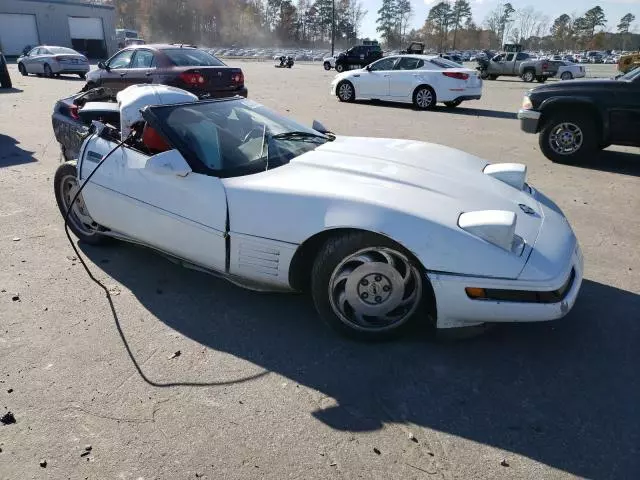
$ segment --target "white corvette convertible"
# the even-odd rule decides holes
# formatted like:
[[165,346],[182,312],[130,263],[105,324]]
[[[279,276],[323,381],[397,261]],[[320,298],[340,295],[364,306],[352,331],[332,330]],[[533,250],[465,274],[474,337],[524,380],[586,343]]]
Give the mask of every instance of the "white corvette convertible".
[[358,100],[380,100],[412,104],[419,109],[432,109],[439,102],[450,108],[455,108],[464,101],[481,99],[483,82],[477,71],[462,66],[442,57],[411,54],[385,57],[359,70],[353,70],[336,75],[331,85],[331,94],[337,96],[340,101],[351,102]]
[[317,123],[309,129],[250,100],[239,98],[199,102],[190,94],[171,87],[150,85],[129,87],[118,94],[121,120],[119,130],[94,122],[94,132],[85,140],[77,161],[61,164],[55,176],[55,196],[64,215],[75,193],[108,152],[114,151],[92,176],[71,208],[70,228],[81,241],[99,243],[111,237],[151,247],[189,266],[215,273],[246,287],[260,290],[297,291],[310,289],[320,317],[343,332],[367,340],[398,334],[413,323],[428,322],[439,328],[473,326],[488,322],[540,321],[561,318],[572,308],[581,285],[583,268],[580,247],[566,218],[553,202],[524,182],[527,168],[519,164],[493,164],[458,150],[418,141],[334,136]]

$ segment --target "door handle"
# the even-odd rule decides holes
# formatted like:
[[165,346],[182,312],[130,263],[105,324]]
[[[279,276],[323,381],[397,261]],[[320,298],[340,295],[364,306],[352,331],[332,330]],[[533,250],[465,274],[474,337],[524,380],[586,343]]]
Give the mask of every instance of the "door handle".
[[390,77],[390,75],[389,74],[385,74],[384,77]]
[[128,73],[124,72],[119,74],[121,78],[122,77],[123,77],[127,75],[127,74]]
[[148,77],[152,75],[152,72],[147,72],[144,74]]

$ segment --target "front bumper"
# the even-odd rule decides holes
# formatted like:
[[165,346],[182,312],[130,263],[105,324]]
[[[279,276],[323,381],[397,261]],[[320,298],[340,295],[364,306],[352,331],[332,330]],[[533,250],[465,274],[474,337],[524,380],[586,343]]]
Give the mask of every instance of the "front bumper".
[[517,117],[520,121],[521,130],[527,133],[537,133],[539,129],[539,124],[541,113],[534,110],[530,110],[520,109],[518,112]]
[[[554,320],[564,317],[574,305],[582,283],[584,266],[581,249],[576,242],[570,259],[562,273],[555,278],[544,282],[494,279],[462,276],[449,274],[433,273],[428,275],[433,287],[437,304],[437,328],[453,328],[473,326],[485,323],[524,322],[533,322]],[[470,286],[488,289],[540,292],[541,301],[502,301],[470,299],[464,289]],[[554,303],[543,301],[547,293],[562,290],[565,297]]]

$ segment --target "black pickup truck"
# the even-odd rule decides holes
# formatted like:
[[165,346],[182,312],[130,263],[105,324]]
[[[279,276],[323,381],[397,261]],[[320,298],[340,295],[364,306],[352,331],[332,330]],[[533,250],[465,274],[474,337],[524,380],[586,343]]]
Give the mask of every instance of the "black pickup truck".
[[584,160],[597,151],[613,145],[640,146],[640,67],[614,79],[575,80],[568,82],[560,82],[537,87],[526,94],[518,114],[522,131],[539,135],[539,146],[546,157],[555,162],[572,163]]

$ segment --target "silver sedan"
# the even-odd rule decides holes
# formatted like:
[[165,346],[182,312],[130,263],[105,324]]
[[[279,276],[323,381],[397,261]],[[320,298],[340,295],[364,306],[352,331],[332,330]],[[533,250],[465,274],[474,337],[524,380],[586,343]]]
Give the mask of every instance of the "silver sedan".
[[28,53],[19,57],[17,62],[20,73],[25,76],[31,73],[48,77],[56,76],[62,74],[78,74],[83,80],[90,69],[89,61],[85,56],[74,50],[69,48],[56,46],[38,46],[29,51]]

